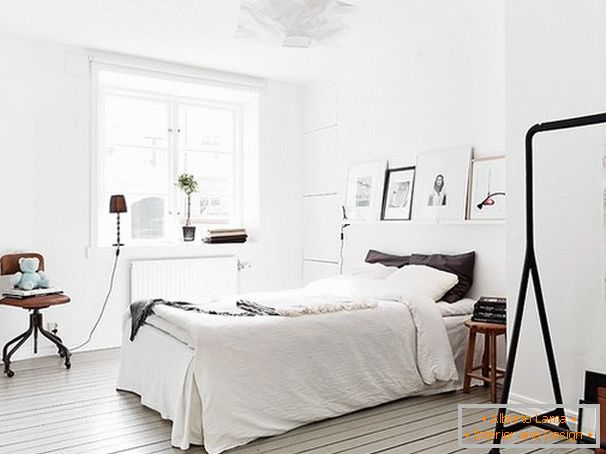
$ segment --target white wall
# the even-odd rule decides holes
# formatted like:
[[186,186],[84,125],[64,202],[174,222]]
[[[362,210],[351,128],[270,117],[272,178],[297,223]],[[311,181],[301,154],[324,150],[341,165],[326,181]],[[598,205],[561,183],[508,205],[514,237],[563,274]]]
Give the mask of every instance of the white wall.
[[[0,253],[34,249],[45,255],[49,277],[72,297],[72,303],[45,311],[46,321],[56,321],[67,344],[72,346],[84,340],[100,308],[108,283],[113,254],[111,249],[97,248],[89,249],[90,179],[90,85],[86,66],[78,68],[71,58],[69,72],[65,70],[65,55],[82,52],[78,49],[2,36],[0,40],[0,114],[1,186],[4,196],[0,229]],[[253,242],[244,246],[217,246],[207,245],[148,248],[125,248],[121,257],[115,290],[103,321],[89,348],[119,346],[122,314],[128,306],[130,259],[142,258],[194,256],[234,253],[251,264],[251,268],[241,273],[240,286],[243,291],[269,290],[299,286],[301,279],[301,240],[300,113],[298,88],[284,83],[270,82],[260,101],[259,197],[259,225]],[[0,306],[0,340],[2,344],[25,328],[27,317],[25,312]],[[43,341],[43,353],[53,352]]]
[[[535,173],[536,236],[538,261],[566,404],[576,402],[583,390],[584,369],[592,368],[606,373],[606,344],[604,340],[604,322],[606,318],[606,303],[604,298],[603,227],[602,191],[604,186],[601,157],[606,150],[606,128],[553,133],[536,136]],[[606,3],[599,0],[513,0],[507,2],[506,27],[508,191],[509,224],[507,234],[509,307],[512,316],[519,282],[524,250],[524,136],[527,129],[536,122],[606,111]],[[553,402],[546,362],[533,298],[530,298],[523,326],[520,352],[514,376],[513,391],[517,398]]]
[[[338,271],[340,206],[343,202],[348,167],[355,162],[389,159],[390,167],[414,165],[418,154],[428,150],[469,145],[475,147],[475,157],[500,155],[505,153],[504,10],[502,1],[488,1],[482,10],[473,15],[420,34],[408,34],[404,27],[379,46],[360,45],[343,51],[338,71],[308,86],[303,121],[303,150],[305,166],[305,226],[304,273],[306,281]],[[474,245],[490,253],[483,261],[495,275],[481,291],[505,294],[505,226],[432,226],[396,223],[373,225],[354,225],[346,229],[345,263],[362,259],[368,247],[380,247],[393,252],[460,252]],[[458,242],[457,237],[469,241]],[[437,236],[440,241],[430,241]]]
[[[32,120],[35,114],[34,96],[35,76],[35,63],[29,56],[29,45],[22,43],[0,40],[1,67],[0,78],[0,190],[3,195],[0,219],[0,253],[15,249],[31,249],[35,247],[35,225],[33,217],[33,210],[36,193],[35,188],[34,125]],[[22,311],[0,309],[0,342],[13,337],[27,325],[27,314]],[[6,282],[6,279],[0,278],[0,282]]]

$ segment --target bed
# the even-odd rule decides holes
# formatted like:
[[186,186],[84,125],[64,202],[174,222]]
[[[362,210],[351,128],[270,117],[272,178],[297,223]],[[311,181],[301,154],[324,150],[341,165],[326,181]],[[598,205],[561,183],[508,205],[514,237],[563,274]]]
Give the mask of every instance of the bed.
[[[453,304],[436,302],[423,291],[408,292],[385,290],[384,284],[374,277],[343,276],[316,282],[302,289],[246,296],[250,299],[276,307],[296,302],[298,307],[337,297],[373,303],[371,307],[292,317],[225,317],[192,313],[169,307],[158,307],[130,342],[131,321],[128,313],[124,319],[124,338],[117,389],[140,394],[142,404],[159,412],[163,417],[172,421],[172,445],[185,450],[192,445],[204,445],[209,454],[217,454],[260,437],[276,435],[311,422],[338,416],[412,395],[429,395],[461,389],[467,333],[463,324],[473,309],[473,299],[463,299]],[[200,301],[200,307],[232,307],[234,298],[228,296]]]

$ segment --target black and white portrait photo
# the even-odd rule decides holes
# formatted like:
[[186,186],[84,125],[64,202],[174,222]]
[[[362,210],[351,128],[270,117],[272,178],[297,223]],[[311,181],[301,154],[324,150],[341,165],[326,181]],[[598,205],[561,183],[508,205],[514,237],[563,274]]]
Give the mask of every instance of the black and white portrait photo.
[[432,189],[431,194],[428,199],[428,206],[445,206],[447,203],[447,198],[445,188],[445,180],[443,174],[438,174],[435,178]]
[[410,220],[411,216],[412,197],[415,171],[415,167],[406,167],[404,168],[390,169],[387,174],[385,188],[381,220]]
[[412,218],[422,220],[464,220],[466,216],[467,196],[470,164],[472,156],[472,147],[459,147],[455,148],[420,153],[417,159],[415,189],[413,197],[413,211]]

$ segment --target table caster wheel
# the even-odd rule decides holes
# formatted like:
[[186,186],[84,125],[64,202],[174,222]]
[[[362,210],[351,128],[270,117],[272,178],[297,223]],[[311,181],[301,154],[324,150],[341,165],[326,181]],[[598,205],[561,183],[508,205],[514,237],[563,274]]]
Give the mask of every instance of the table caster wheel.
[[5,371],[5,372],[9,378],[12,378],[15,374],[12,370],[9,370]]
[[64,358],[65,357],[65,353],[63,351],[59,351],[58,353],[61,358]]
[[71,362],[67,361],[65,364],[66,369],[68,369],[68,371],[71,367]]

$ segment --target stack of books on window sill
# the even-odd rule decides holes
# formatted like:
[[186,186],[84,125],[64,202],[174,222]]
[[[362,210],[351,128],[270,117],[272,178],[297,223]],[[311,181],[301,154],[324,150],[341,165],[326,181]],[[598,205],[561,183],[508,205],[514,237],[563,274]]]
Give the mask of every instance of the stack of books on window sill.
[[219,244],[224,243],[243,243],[247,241],[248,236],[245,229],[241,228],[237,228],[235,229],[209,229],[203,239],[205,243]]
[[472,317],[472,321],[488,323],[506,324],[506,298],[490,297],[482,297],[474,304],[474,312]]

